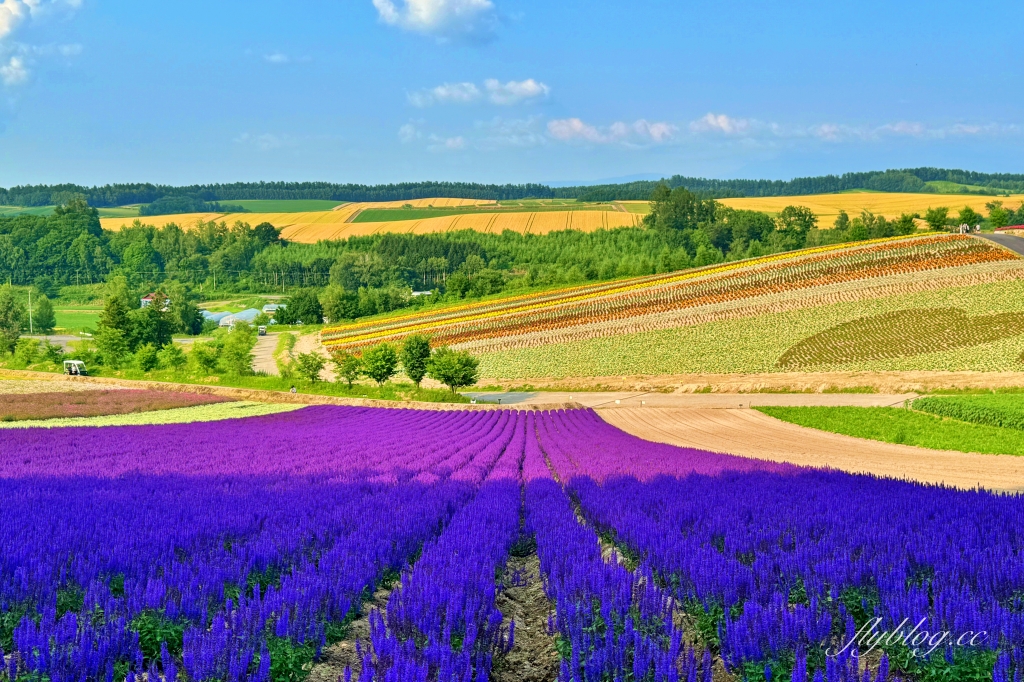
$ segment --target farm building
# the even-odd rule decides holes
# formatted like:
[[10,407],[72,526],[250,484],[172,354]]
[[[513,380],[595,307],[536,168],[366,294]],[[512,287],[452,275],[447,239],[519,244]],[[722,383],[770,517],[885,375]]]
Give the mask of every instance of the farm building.
[[232,314],[228,312],[224,312],[214,313],[207,310],[202,310],[200,311],[202,318],[203,316],[204,321],[211,321],[219,323],[223,319],[231,315]]

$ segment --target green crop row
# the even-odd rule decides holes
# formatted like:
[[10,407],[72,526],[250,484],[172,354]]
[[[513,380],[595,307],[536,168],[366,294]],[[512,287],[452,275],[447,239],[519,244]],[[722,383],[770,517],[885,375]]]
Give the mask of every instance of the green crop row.
[[959,421],[1024,431],[1024,396],[1017,394],[963,396],[951,397],[930,397],[917,399],[912,404],[912,409],[948,418],[955,419]]

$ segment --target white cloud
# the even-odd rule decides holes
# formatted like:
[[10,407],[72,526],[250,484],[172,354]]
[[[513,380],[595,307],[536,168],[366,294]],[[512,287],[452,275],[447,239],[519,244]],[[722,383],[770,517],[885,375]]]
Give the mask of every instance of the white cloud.
[[481,93],[478,87],[473,83],[466,82],[462,83],[446,83],[429,90],[413,93],[407,96],[410,103],[421,108],[439,104],[451,103],[456,104],[466,104],[474,102],[480,99]]
[[67,45],[60,45],[56,48],[60,55],[67,57],[77,56],[81,54],[83,50],[82,44],[69,44]]
[[484,84],[489,98],[492,103],[500,105],[513,105],[525,101],[546,97],[550,92],[550,87],[531,78],[523,81],[512,81],[502,84],[496,79],[487,79]]
[[0,41],[12,33],[21,23],[30,18],[45,13],[50,9],[62,5],[67,6],[73,10],[81,6],[81,0],[0,0]]
[[12,86],[25,82],[28,77],[28,71],[21,56],[12,56],[6,64],[0,65],[0,77],[6,86]]
[[485,100],[496,105],[509,106],[545,97],[550,93],[550,86],[532,79],[502,83],[496,79],[486,79],[482,88],[471,82],[448,83],[426,90],[417,91],[406,96],[412,106],[423,108],[439,104],[472,104]]
[[591,142],[602,142],[606,141],[605,136],[600,133],[596,127],[585,123],[580,118],[563,119],[553,120],[548,123],[548,131],[550,135],[556,139],[563,141],[583,140]]
[[269,63],[274,64],[286,64],[290,62],[290,59],[287,55],[280,52],[273,52],[275,53],[268,54],[264,56],[264,60]]
[[553,138],[563,141],[583,141],[602,144],[620,143],[629,146],[666,143],[674,139],[678,131],[678,126],[667,122],[652,122],[642,119],[631,124],[623,122],[614,122],[604,130],[584,122],[578,118],[551,120],[548,125],[548,132]]
[[383,23],[412,31],[434,36],[443,41],[454,39],[486,40],[492,37],[497,27],[498,19],[495,5],[489,0],[396,0],[372,0]]
[[728,135],[740,135],[748,132],[751,128],[751,121],[744,119],[739,119],[730,117],[724,114],[715,114],[710,112],[702,118],[690,123],[690,130],[697,133],[704,132],[716,132]]
[[633,129],[639,135],[650,139],[656,143],[663,143],[673,139],[678,131],[678,127],[673,124],[665,122],[650,122],[642,119],[633,124]]

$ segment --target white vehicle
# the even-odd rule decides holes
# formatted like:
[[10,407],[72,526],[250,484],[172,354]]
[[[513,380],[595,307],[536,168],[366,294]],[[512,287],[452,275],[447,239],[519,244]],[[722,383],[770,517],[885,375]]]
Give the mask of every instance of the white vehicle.
[[265,336],[267,333],[267,326],[262,325],[258,327],[258,335],[261,336]]
[[83,362],[79,360],[66,360],[63,362],[64,372],[65,375],[74,376],[88,376],[88,372]]

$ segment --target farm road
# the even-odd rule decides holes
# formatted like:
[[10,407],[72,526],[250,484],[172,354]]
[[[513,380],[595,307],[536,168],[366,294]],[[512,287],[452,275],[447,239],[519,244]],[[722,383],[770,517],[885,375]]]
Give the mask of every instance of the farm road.
[[253,367],[256,372],[263,372],[274,377],[279,373],[276,361],[274,357],[274,352],[277,346],[279,333],[269,333],[258,338],[256,344],[253,350]]
[[1024,238],[1013,235],[1005,234],[978,234],[977,237],[994,242],[1011,250],[1018,254],[1024,256]]
[[785,462],[808,467],[829,468],[855,473],[865,473],[969,489],[980,487],[1001,491],[1024,491],[1024,457],[960,453],[897,445],[833,434],[786,423],[750,409],[659,409],[658,408],[602,409],[597,413],[608,423],[646,440],[776,462]]
[[902,405],[908,400],[918,397],[915,393],[892,395],[883,394],[805,393],[771,394],[684,393],[632,392],[469,392],[464,394],[483,402],[496,402],[500,399],[502,405],[521,407],[544,404],[575,402],[585,407],[601,410],[607,409],[644,408],[726,409],[747,408],[758,406],[785,406],[789,407],[824,406],[885,407]]

